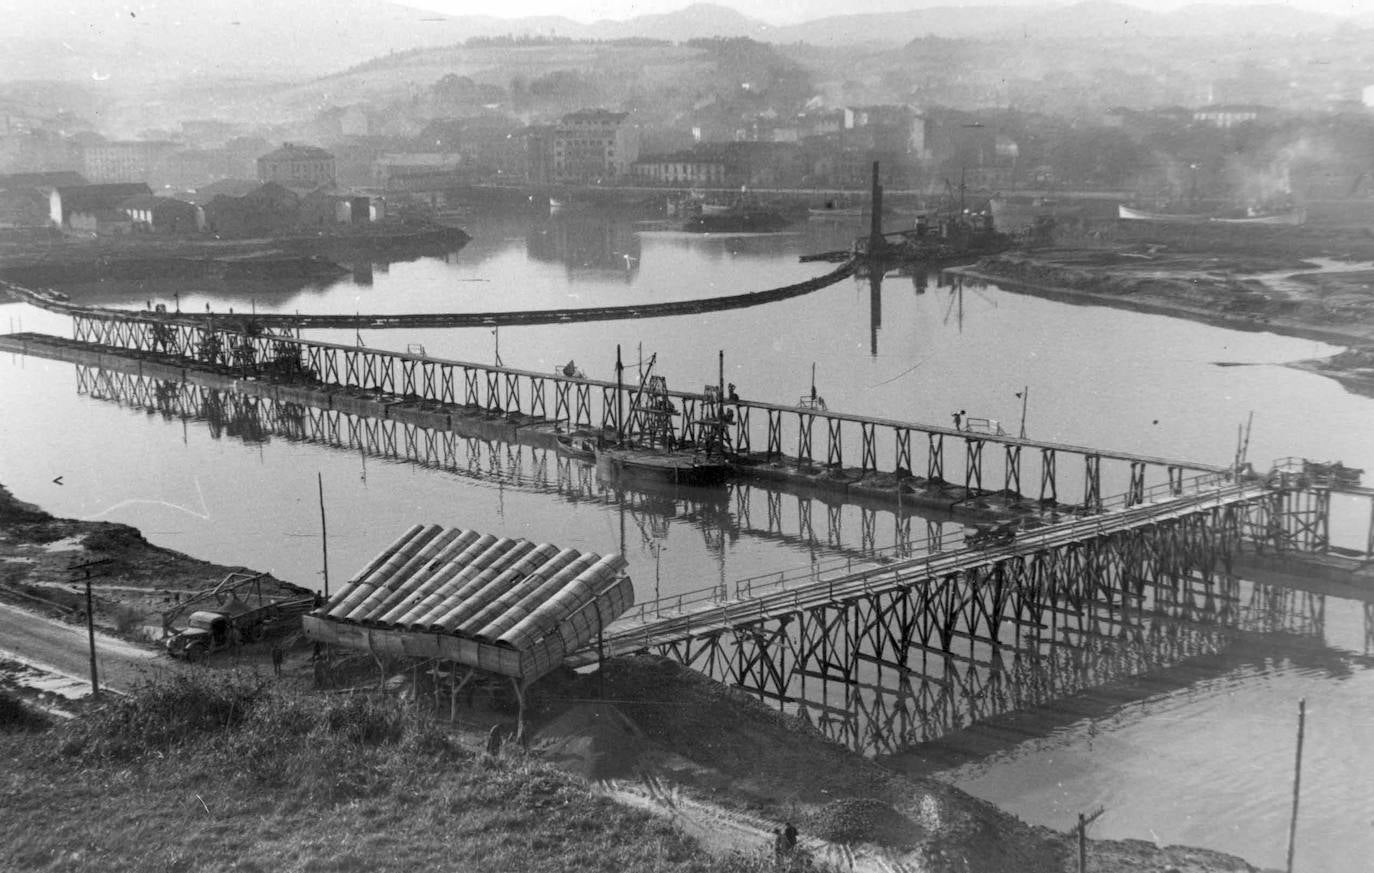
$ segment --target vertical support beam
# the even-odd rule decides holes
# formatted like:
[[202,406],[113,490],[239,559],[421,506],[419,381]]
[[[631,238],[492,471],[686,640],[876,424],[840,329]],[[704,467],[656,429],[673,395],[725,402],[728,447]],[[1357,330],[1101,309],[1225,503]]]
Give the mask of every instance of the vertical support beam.
[[1057,503],[1057,495],[1056,450],[1042,447],[1040,497],[1041,504]]
[[798,437],[798,464],[810,465],[812,461],[812,426],[814,419],[814,415],[807,412],[799,412],[798,417],[799,428]]
[[770,409],[767,411],[768,421],[768,430],[766,458],[770,460],[780,457],[782,453],[782,414],[780,410]]
[[861,422],[862,445],[861,462],[861,469],[862,473],[877,472],[877,466],[875,436],[875,425],[871,422]]
[[1005,490],[1021,495],[1021,445],[1008,443],[1003,446],[1005,450],[1005,481],[1004,486]]
[[1127,506],[1135,506],[1144,503],[1146,465],[1142,462],[1132,461],[1130,465],[1130,482],[1127,495]]
[[1320,554],[1328,554],[1330,546],[1330,522],[1331,492],[1327,487],[1316,490],[1315,499],[1315,514],[1316,539],[1315,550]]
[[1171,495],[1176,497],[1181,495],[1183,491],[1183,469],[1171,465],[1167,467],[1168,477]]
[[943,454],[943,433],[930,432],[928,436],[928,461],[927,478],[934,481],[944,481]]
[[827,428],[827,466],[843,468],[844,464],[842,446],[842,420],[828,416],[826,416]]
[[966,489],[981,491],[983,487],[982,480],[982,452],[984,441],[976,437],[965,437],[965,443],[966,453],[964,483]]
[[1102,505],[1101,496],[1100,455],[1090,454],[1084,456],[1084,507],[1090,511],[1095,512],[1101,511]]
[[911,457],[910,428],[897,427],[895,431],[895,443],[896,449],[895,470],[898,475],[910,475],[912,470]]

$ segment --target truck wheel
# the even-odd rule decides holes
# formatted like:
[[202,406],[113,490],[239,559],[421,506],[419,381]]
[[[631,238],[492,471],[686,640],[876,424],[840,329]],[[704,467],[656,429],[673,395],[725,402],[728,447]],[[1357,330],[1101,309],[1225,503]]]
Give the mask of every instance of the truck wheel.
[[207,645],[201,643],[195,643],[187,646],[184,653],[186,660],[193,663],[203,661],[209,654]]

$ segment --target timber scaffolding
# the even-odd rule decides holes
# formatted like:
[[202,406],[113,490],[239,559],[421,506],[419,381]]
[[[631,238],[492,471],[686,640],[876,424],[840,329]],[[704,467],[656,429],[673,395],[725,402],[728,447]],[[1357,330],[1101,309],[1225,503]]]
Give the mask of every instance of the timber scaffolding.
[[[1221,662],[1214,655],[1263,657],[1276,634],[1321,658],[1322,595],[1218,572],[1142,579],[1140,589],[1118,597],[1111,586],[1098,586],[1096,599],[1047,604],[1042,628],[1014,625],[999,648],[981,644],[957,628],[934,642],[913,640],[900,669],[889,667],[899,656],[865,647],[881,639],[901,640],[903,623],[891,617],[922,606],[879,598],[851,605],[854,615],[831,621],[831,629],[873,625],[881,617],[890,625],[859,636],[860,650],[835,641],[823,671],[804,664],[793,670],[785,697],[756,682],[754,690],[767,700],[807,715],[827,736],[866,754],[890,754],[911,743],[932,740],[970,723],[1018,712],[1148,672],[1152,688],[1176,673],[1183,682]],[[649,621],[681,622],[685,617],[697,638],[670,651],[650,645],[646,650],[708,658],[714,645],[717,678],[739,682],[719,668],[734,662],[717,654],[730,640],[709,643],[709,621],[697,627],[689,617],[761,594],[825,582],[828,594],[844,590],[843,578],[866,574],[872,577],[913,555],[924,555],[928,567],[941,552],[950,563],[965,546],[938,522],[925,522],[925,538],[913,538],[910,517],[889,503],[896,526],[894,547],[874,548],[877,509],[861,506],[857,532],[842,523],[838,503],[811,510],[817,499],[798,495],[795,531],[785,528],[782,493],[738,484],[728,496],[701,489],[664,491],[674,499],[665,507],[662,495],[608,491],[588,466],[548,448],[499,445],[391,420],[367,420],[348,414],[188,383],[77,365],[77,393],[166,416],[203,422],[213,432],[252,442],[280,437],[444,469],[462,478],[495,479],[574,502],[614,502],[651,526],[672,520],[699,529],[711,549],[723,549],[727,539],[739,535],[823,549],[828,556],[801,570],[779,572],[652,601],[612,628],[617,635],[636,623],[643,634]],[[1263,556],[1270,561],[1274,552],[1321,551],[1326,536],[1318,517],[1294,509],[1298,499],[1316,500],[1340,478],[1293,458],[1280,463],[1270,484],[1287,490],[1280,500],[1280,536],[1271,535]],[[939,608],[950,599],[953,582],[936,579],[936,596],[926,595],[927,623],[940,623]],[[753,523],[749,506],[752,493],[766,496],[766,518]],[[1374,647],[1374,601],[1365,604],[1366,636]],[[1109,515],[1125,508],[1120,499],[1106,502]],[[858,532],[862,542],[845,545],[845,535]],[[1152,502],[1168,496],[1159,488],[1146,499]],[[972,552],[972,561],[997,554]]]
[[[614,630],[619,651],[655,651],[784,705],[815,703],[806,684],[842,682],[858,697],[883,684],[881,674],[927,678],[938,687],[940,670],[923,666],[927,659],[999,672],[1006,656],[1037,658],[1046,646],[1090,647],[1093,639],[1113,639],[1115,626],[1135,634],[1152,614],[1172,615],[1175,603],[1202,601],[1202,612],[1185,608],[1182,618],[1208,624],[1237,600],[1228,569],[1243,540],[1272,555],[1329,549],[1328,520],[1332,492],[1371,495],[1325,465],[1294,462],[1262,479],[1223,468],[790,406],[737,400],[708,392],[667,392],[681,411],[683,440],[709,429],[726,436],[741,472],[810,481],[848,481],[842,446],[857,430],[867,477],[878,477],[879,446],[892,450],[901,470],[887,478],[909,478],[913,431],[926,440],[928,472],[943,468],[944,439],[964,440],[964,482],[981,487],[984,445],[1003,448],[1005,482],[1019,484],[1021,451],[1039,452],[1042,503],[1058,499],[1057,455],[1078,455],[1084,472],[1084,502],[1057,522],[1021,531],[1009,544],[883,559],[804,577],[786,575],[710,587],[694,601],[691,595],[650,602]],[[491,423],[495,437],[516,442],[555,427],[617,429],[622,388],[613,383],[346,346],[150,319],[84,315],[76,318],[77,341],[26,335],[0,337],[0,348],[95,365],[115,363],[140,376],[194,379],[276,398],[283,403],[323,404],[332,409],[359,407],[386,420],[408,415],[451,432],[462,422]],[[810,437],[817,418],[824,419],[827,462],[812,457]],[[767,450],[751,453],[752,420],[767,433]],[[1103,482],[1114,476],[1126,486],[1118,497],[1103,498]],[[798,456],[784,456],[782,446],[796,444]]]
[[[1208,475],[1188,481],[1183,494],[1160,488],[1135,505],[1123,495],[1101,514],[1025,531],[1003,546],[928,552],[910,559],[779,573],[736,582],[733,591],[717,586],[640,604],[606,629],[601,654],[656,653],[808,718],[831,737],[867,754],[886,754],[998,715],[1042,705],[1105,682],[1164,671],[1244,645],[1261,652],[1272,634],[1320,643],[1324,611],[1320,595],[1239,580],[1230,569],[1244,543],[1264,555],[1316,547],[1308,531],[1285,508],[1297,482]],[[1374,604],[1365,605],[1366,637],[1374,641]],[[592,664],[599,655],[585,650],[569,660],[574,664]]]
[[[645,419],[625,412],[635,389],[609,381],[304,339],[285,333],[243,332],[234,324],[186,321],[165,314],[83,311],[73,314],[75,342],[28,333],[0,338],[0,348],[100,366],[102,356],[132,356],[149,363],[222,378],[226,387],[250,383],[275,386],[279,392],[325,408],[355,409],[381,404],[380,418],[404,414],[431,426],[457,428],[460,417],[494,438],[549,443],[553,430],[584,430],[635,442],[647,439]],[[939,491],[941,508],[989,497],[1097,512],[1105,494],[1121,490],[1136,504],[1148,489],[1164,483],[1179,493],[1186,475],[1222,472],[1217,465],[852,414],[816,407],[724,397],[714,385],[701,392],[666,391],[677,412],[673,425],[677,444],[691,447],[710,440],[723,444],[736,475],[799,482],[818,489],[920,502],[922,489]]]

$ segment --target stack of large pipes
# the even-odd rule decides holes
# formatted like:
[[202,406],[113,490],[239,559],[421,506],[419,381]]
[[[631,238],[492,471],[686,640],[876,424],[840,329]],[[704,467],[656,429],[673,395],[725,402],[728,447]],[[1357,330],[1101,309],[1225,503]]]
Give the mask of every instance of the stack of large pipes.
[[397,568],[412,556],[422,546],[441,532],[442,528],[437,525],[414,525],[400,538],[375,558],[321,608],[324,614],[332,618],[342,619],[359,605],[372,593],[379,582],[392,576]]
[[314,615],[355,624],[465,637],[477,644],[522,652],[520,659],[551,669],[565,654],[585,643],[634,602],[633,584],[623,573],[627,562],[619,555],[604,556],[467,530],[415,525],[373,559]]

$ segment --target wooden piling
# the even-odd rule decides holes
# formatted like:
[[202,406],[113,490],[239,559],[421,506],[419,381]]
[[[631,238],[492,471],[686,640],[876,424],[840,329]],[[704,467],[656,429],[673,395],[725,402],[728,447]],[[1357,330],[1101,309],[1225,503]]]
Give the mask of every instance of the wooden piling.
[[1305,698],[1300,700],[1296,749],[1295,758],[1295,772],[1293,786],[1293,794],[1286,867],[1287,873],[1292,873],[1295,845],[1295,840],[1299,805],[1301,771],[1305,721]]

